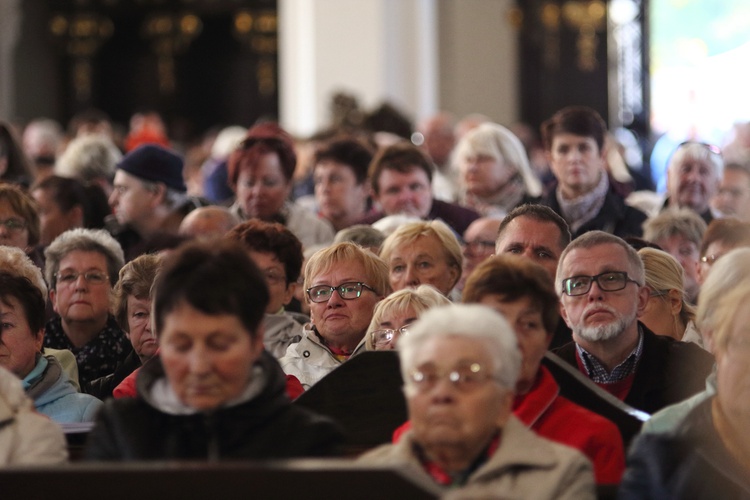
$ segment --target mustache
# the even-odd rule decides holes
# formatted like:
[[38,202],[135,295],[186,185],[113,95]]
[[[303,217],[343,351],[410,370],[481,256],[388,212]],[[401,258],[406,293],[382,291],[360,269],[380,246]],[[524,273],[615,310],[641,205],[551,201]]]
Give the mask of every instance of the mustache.
[[604,304],[599,304],[593,303],[588,305],[587,305],[583,312],[583,317],[586,318],[594,311],[605,311],[617,316],[619,315],[619,312],[611,306]]

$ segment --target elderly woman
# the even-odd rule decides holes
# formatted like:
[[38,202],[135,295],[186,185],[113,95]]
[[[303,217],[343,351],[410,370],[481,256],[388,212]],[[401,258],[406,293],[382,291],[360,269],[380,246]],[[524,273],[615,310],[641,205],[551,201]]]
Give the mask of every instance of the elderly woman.
[[283,358],[290,344],[301,341],[302,325],[308,321],[307,316],[284,311],[294,296],[303,261],[302,245],[290,230],[278,223],[270,223],[257,220],[249,220],[235,227],[227,234],[226,238],[241,243],[247,250],[250,257],[262,271],[270,296],[265,312],[263,324],[264,328],[264,346],[277,359]]
[[468,278],[463,297],[464,303],[479,303],[490,307],[502,314],[514,329],[522,359],[520,374],[515,387],[516,397],[513,406],[514,415],[539,435],[551,440],[578,449],[593,462],[597,484],[617,484],[624,469],[624,453],[622,440],[618,428],[610,421],[560,396],[558,385],[550,373],[541,363],[552,339],[559,319],[558,300],[552,281],[544,268],[530,260],[509,255],[490,258],[480,264]]
[[511,131],[500,125],[492,123],[484,123],[466,134],[458,143],[453,154],[453,162],[460,173],[461,189],[460,201],[464,205],[474,209],[482,215],[501,218],[517,206],[537,201],[542,193],[542,184],[532,170],[523,144]]
[[92,421],[102,402],[88,394],[80,394],[65,372],[55,356],[41,354],[44,332],[45,297],[47,290],[38,267],[17,248],[3,248],[0,257],[0,315],[3,321],[0,348],[0,364],[21,379],[27,395],[33,399],[37,411],[59,423],[70,423]]
[[421,284],[429,284],[448,297],[461,276],[463,258],[461,247],[456,236],[446,224],[440,221],[420,221],[403,225],[384,240],[380,256],[388,264],[390,285],[396,291],[409,287],[413,288]]
[[209,460],[267,459],[327,455],[340,440],[339,430],[331,421],[291,404],[284,392],[284,375],[275,359],[264,350],[261,324],[269,296],[263,275],[242,247],[232,242],[188,244],[168,256],[156,282],[153,302],[154,322],[159,337],[160,355],[142,367],[137,380],[138,398],[108,400],[102,409],[90,437],[86,455],[89,460],[152,460],[175,459]]
[[46,323],[44,345],[51,348],[71,350],[76,357],[81,387],[86,387],[90,381],[114,372],[116,366],[125,359],[132,349],[131,345],[110,311],[111,285],[116,282],[124,260],[122,248],[106,231],[77,228],[63,233],[45,250],[45,277],[50,287],[49,295],[53,308],[58,315]]
[[0,245],[17,247],[29,253],[40,240],[40,219],[34,201],[18,187],[11,184],[0,183]]
[[282,223],[299,238],[304,247],[331,243],[334,237],[334,230],[330,224],[289,200],[292,184],[292,178],[296,164],[296,157],[292,137],[275,123],[265,123],[250,128],[245,138],[230,156],[228,162],[229,183],[236,194],[236,200],[231,209],[242,220],[257,218],[266,221]]
[[684,271],[678,261],[668,253],[661,250],[646,247],[638,251],[645,268],[646,286],[649,291],[649,297],[642,315],[639,319],[645,326],[658,335],[664,335],[679,340],[696,343],[703,346],[701,335],[694,323],[695,315],[695,308],[686,301],[684,286]]
[[304,284],[307,301],[310,307],[311,321],[301,329],[302,337],[299,343],[291,344],[280,363],[286,373],[297,377],[306,390],[324,376],[354,355],[364,350],[367,329],[371,321],[375,305],[390,292],[387,266],[382,260],[372,253],[353,243],[343,242],[317,251],[307,262],[304,273]]
[[383,446],[365,454],[359,459],[362,464],[409,468],[417,475],[434,482],[461,498],[502,498],[577,499],[594,498],[593,476],[590,463],[577,451],[538,437],[512,415],[512,406],[521,360],[512,329],[498,313],[480,305],[449,305],[427,311],[399,343],[401,367],[408,410],[412,427],[397,443]]
[[409,329],[422,313],[436,306],[451,304],[447,298],[430,285],[421,285],[415,289],[404,289],[393,293],[377,304],[375,308],[366,339],[366,350],[395,350],[401,335],[407,334]]
[[118,280],[113,292],[113,307],[115,318],[132,345],[133,349],[122,363],[118,364],[114,372],[89,383],[84,391],[101,399],[111,396],[116,387],[131,373],[155,355],[158,349],[158,342],[151,322],[152,286],[161,265],[162,257],[157,254],[144,254],[125,264],[120,271]]
[[673,432],[661,435],[647,434],[635,441],[628,459],[628,468],[623,478],[619,498],[630,499],[690,498],[694,499],[743,498],[747,496],[748,488],[747,478],[750,474],[750,437],[746,431],[750,415],[750,373],[747,369],[750,359],[750,311],[746,306],[750,298],[750,284],[745,280],[717,300],[714,321],[713,342],[716,359],[716,393],[695,406]]

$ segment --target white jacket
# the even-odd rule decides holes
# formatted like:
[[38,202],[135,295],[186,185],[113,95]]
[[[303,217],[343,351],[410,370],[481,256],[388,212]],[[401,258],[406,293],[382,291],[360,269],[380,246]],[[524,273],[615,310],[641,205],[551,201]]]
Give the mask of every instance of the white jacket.
[[61,463],[67,461],[67,451],[65,438],[61,428],[47,417],[35,412],[33,401],[25,395],[20,380],[13,374],[0,366],[0,466],[13,465],[45,465]]
[[[320,340],[317,335],[311,328],[310,322],[302,327],[303,334],[300,341],[289,346],[284,357],[278,361],[286,374],[295,376],[300,382],[306,391],[314,384],[337,367],[342,364]],[[361,340],[352,353],[353,356],[365,350],[365,336]]]

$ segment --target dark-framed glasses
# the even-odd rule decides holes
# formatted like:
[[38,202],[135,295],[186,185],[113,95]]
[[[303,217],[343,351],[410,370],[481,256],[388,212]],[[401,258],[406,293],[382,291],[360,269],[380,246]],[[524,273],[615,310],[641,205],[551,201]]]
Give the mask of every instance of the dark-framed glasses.
[[578,296],[588,293],[591,288],[593,282],[596,282],[599,288],[604,291],[618,291],[624,289],[629,281],[640,286],[638,282],[628,277],[627,272],[611,271],[592,276],[576,276],[562,280],[563,293],[570,296]]
[[329,285],[319,285],[308,288],[306,292],[310,300],[315,303],[327,302],[331,297],[335,290],[343,300],[352,300],[360,297],[364,289],[374,292],[373,288],[361,282],[346,282],[334,287]]
[[70,285],[76,282],[81,275],[87,283],[95,285],[103,284],[109,281],[109,277],[106,273],[99,271],[89,271],[81,273],[70,271],[63,271],[57,275],[57,283],[64,285]]
[[431,390],[443,379],[447,378],[450,383],[457,389],[465,392],[469,392],[476,389],[489,380],[497,378],[487,369],[477,362],[471,363],[460,364],[447,371],[443,371],[432,365],[425,365],[412,370],[409,375],[410,384],[420,392],[427,392]]
[[394,339],[398,337],[398,336],[407,335],[412,325],[409,324],[397,329],[383,329],[375,330],[370,333],[373,343],[375,347],[385,347],[392,343]]
[[0,225],[4,226],[8,231],[15,232],[19,232],[27,228],[27,224],[24,220],[17,218],[10,218],[6,219],[0,220]]

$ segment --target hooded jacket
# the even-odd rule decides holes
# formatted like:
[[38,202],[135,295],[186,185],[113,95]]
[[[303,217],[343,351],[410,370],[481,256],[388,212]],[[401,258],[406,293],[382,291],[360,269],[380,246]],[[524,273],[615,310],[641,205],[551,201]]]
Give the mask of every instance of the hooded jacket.
[[23,381],[24,387],[28,396],[33,399],[37,411],[58,423],[73,423],[93,421],[102,403],[99,399],[87,394],[78,393],[75,386],[63,371],[61,366],[53,355],[40,356],[35,367]]
[[342,432],[332,420],[291,404],[285,392],[285,377],[278,364],[265,350],[254,368],[253,380],[248,383],[258,389],[251,391],[254,395],[233,405],[224,406],[209,412],[198,411],[181,404],[170,388],[160,359],[155,358],[141,368],[136,381],[138,398],[132,399],[114,399],[106,401],[89,437],[85,457],[89,460],[113,460],[117,461],[179,459],[215,461],[249,459],[274,459],[333,455],[342,441]]

